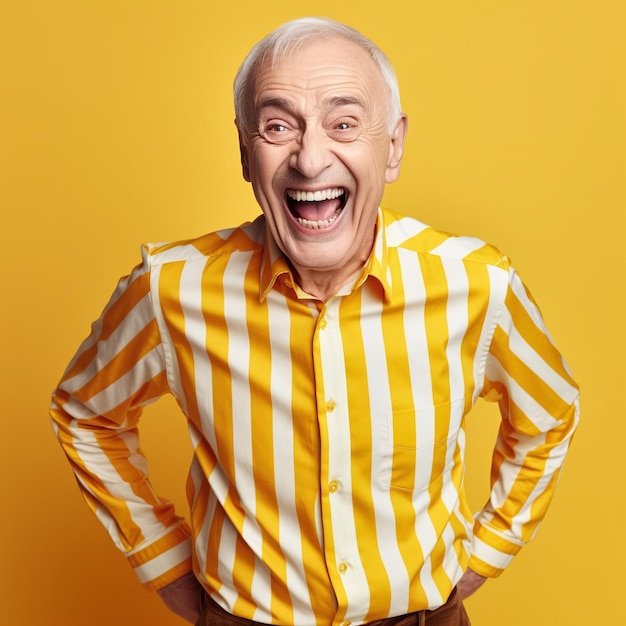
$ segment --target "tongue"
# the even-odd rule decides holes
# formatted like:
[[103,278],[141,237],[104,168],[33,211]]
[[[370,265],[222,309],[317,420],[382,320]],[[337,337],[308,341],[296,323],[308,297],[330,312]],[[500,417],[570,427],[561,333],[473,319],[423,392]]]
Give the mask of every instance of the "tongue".
[[331,200],[315,201],[310,202],[306,201],[293,203],[294,212],[301,218],[312,221],[327,220],[333,218],[341,203],[339,199],[336,198]]

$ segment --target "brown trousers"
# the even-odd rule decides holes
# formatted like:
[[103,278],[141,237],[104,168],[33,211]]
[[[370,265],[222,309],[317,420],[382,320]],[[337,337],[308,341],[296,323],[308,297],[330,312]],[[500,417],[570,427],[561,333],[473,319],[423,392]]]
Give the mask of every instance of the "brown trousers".
[[[403,615],[370,622],[367,626],[470,626],[469,618],[455,588],[447,602],[439,608],[431,611],[425,610]],[[232,615],[225,611],[206,594],[203,608],[195,626],[265,626],[262,624]]]

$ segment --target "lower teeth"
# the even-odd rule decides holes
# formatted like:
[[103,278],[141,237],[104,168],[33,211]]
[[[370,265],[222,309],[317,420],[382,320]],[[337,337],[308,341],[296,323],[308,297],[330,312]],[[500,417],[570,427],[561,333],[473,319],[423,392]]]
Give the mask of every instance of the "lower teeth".
[[313,221],[298,217],[297,219],[298,223],[306,228],[315,229],[321,229],[329,227],[337,218],[337,214],[331,218],[327,220],[321,220]]

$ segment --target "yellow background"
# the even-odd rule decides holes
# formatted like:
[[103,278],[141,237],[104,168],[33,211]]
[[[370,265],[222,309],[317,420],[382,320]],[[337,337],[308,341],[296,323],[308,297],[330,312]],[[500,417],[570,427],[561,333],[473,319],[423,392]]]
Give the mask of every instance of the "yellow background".
[[[510,255],[536,297],[583,390],[583,418],[553,506],[535,542],[523,550],[503,576],[491,582],[466,604],[476,626],[626,624],[623,596],[625,514],[624,335],[625,155],[623,35],[625,21],[624,2],[528,0],[289,1],[185,1],[5,0],[0,3],[0,57],[1,347],[2,384],[0,622],[8,626],[182,624],[165,610],[156,595],[144,592],[80,497],[47,421],[48,395],[119,278],[139,260],[139,242],[188,237],[250,219],[258,213],[251,192],[241,178],[230,94],[232,77],[249,46],[279,23],[304,14],[324,14],[352,24],[380,44],[397,68],[410,130],[401,180],[388,190],[385,204],[437,227],[487,239]],[[167,398],[145,413],[144,436],[157,489],[184,507],[183,484],[189,449],[183,420]],[[489,450],[498,421],[490,408],[480,407],[469,423],[469,489],[473,506],[481,506],[486,494]]]

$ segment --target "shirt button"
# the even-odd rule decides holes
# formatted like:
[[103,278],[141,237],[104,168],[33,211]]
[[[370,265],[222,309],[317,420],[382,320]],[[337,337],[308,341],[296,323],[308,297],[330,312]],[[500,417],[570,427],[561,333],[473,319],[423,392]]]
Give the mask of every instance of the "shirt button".
[[342,575],[343,575],[347,572],[348,568],[348,564],[342,561],[343,562],[339,562],[337,566],[338,572]]
[[336,405],[336,403],[332,400],[330,400],[326,402],[326,409],[328,413],[330,413],[335,409]]
[[322,317],[319,322],[320,327],[321,329],[325,329],[327,325],[327,321],[325,317]]
[[352,622],[349,620],[345,620],[341,622],[340,626],[351,626]]
[[335,493],[338,489],[339,486],[337,481],[335,480],[331,480],[328,486],[328,488],[331,493]]

